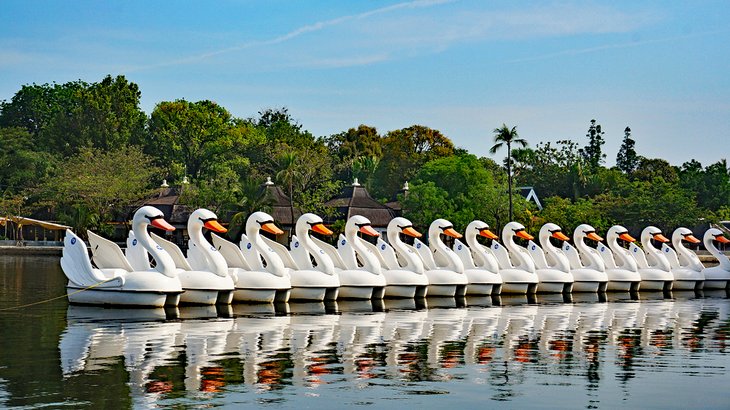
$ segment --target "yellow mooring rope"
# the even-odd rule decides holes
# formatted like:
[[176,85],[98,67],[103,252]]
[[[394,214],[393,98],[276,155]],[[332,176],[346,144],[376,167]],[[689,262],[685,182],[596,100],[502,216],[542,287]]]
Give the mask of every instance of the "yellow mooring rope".
[[27,304],[23,305],[0,309],[0,312],[19,309],[32,306],[41,304],[68,297],[69,296],[91,289],[113,280],[118,279],[118,277],[113,277],[115,278],[108,279],[104,281],[94,284],[82,289],[56,297]]

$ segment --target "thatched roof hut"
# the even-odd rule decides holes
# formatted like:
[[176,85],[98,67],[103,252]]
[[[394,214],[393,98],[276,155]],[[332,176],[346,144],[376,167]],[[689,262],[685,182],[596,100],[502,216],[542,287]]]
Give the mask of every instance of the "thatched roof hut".
[[344,187],[340,194],[326,202],[324,206],[336,208],[336,216],[325,219],[325,223],[333,223],[339,220],[346,220],[355,215],[361,215],[367,217],[375,228],[385,228],[390,221],[395,215],[392,209],[378,202],[371,197],[366,188],[359,184],[356,178],[352,185]]

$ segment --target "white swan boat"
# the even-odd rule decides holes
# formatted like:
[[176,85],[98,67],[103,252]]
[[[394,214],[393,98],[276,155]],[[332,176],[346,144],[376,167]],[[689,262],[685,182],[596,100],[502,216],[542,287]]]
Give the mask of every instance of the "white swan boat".
[[[379,258],[384,276],[386,280],[385,297],[394,298],[422,298],[427,295],[428,281],[422,261],[413,248],[402,241],[399,234],[403,234],[415,238],[421,237],[420,233],[413,228],[412,224],[407,218],[397,217],[390,221],[386,229],[389,244],[381,238],[378,238],[374,251]],[[371,245],[365,241],[366,246]]]
[[[230,304],[233,296],[234,284],[232,279],[227,273],[223,266],[211,268],[198,261],[195,267],[191,266],[191,259],[187,258],[177,245],[153,233],[151,239],[154,244],[170,256],[176,268],[184,292],[181,296],[180,302],[184,304],[206,305],[221,304]],[[217,218],[211,211],[200,209],[193,212],[188,219],[188,231],[190,238],[189,245],[194,254],[205,252],[213,254],[212,247],[203,236],[202,229],[205,227],[212,230],[221,232],[226,230],[217,222]],[[145,269],[149,267],[149,259],[146,249],[138,245],[135,233],[130,231],[127,241],[126,256],[130,264],[136,269]],[[200,218],[209,219],[208,223],[203,222]],[[205,256],[198,255],[198,259]],[[217,259],[219,263],[224,261]],[[194,249],[195,245],[199,249]]]
[[692,231],[683,227],[679,227],[672,233],[672,244],[674,248],[670,247],[664,242],[661,251],[670,264],[672,274],[674,278],[673,290],[700,290],[703,288],[704,278],[702,271],[704,267],[696,254],[688,249],[684,245],[684,241],[695,244],[700,243],[700,240],[693,236]]
[[714,242],[718,242],[726,244],[730,242],[718,228],[711,228],[704,233],[703,240],[704,247],[719,261],[719,266],[707,267],[701,271],[705,279],[704,285],[704,289],[727,289],[730,285],[730,259],[718,250]]
[[542,247],[533,241],[531,235],[527,247],[527,252],[532,258],[535,265],[535,270],[538,277],[538,282],[537,293],[571,293],[574,281],[568,260],[561,250],[550,243],[550,238],[554,238],[561,241],[566,241],[570,239],[564,234],[559,226],[553,223],[546,223],[541,228],[539,234],[539,240]]
[[466,294],[468,279],[464,272],[464,267],[461,261],[442,241],[440,235],[443,234],[457,239],[463,236],[455,231],[451,222],[444,219],[437,219],[430,224],[429,231],[429,245],[427,246],[418,239],[414,239],[414,245],[417,254],[421,257],[429,283],[428,290],[428,296],[462,297]]
[[574,230],[573,237],[575,247],[571,246],[568,242],[564,242],[562,250],[567,257],[570,264],[570,271],[574,278],[573,292],[593,292],[604,293],[607,289],[608,281],[608,277],[605,264],[598,250],[585,243],[585,238],[600,243],[604,239],[597,235],[595,229],[591,225],[585,224],[581,224]]
[[659,229],[653,226],[649,226],[642,230],[641,239],[643,250],[634,243],[629,244],[629,251],[636,261],[638,267],[638,271],[641,276],[641,290],[652,291],[671,291],[674,278],[671,272],[671,267],[668,260],[664,256],[651,242],[652,239],[662,243],[670,242]]
[[514,242],[514,235],[527,240],[534,239],[531,235],[527,234],[523,225],[516,222],[510,222],[503,227],[502,234],[502,238],[504,242],[504,246],[500,244],[497,240],[493,240],[490,249],[498,261],[499,267],[499,272],[503,280],[502,294],[536,294],[538,283],[538,277],[535,271],[535,267],[534,262],[525,248],[518,245]]
[[608,229],[606,236],[606,244],[602,243],[598,244],[597,249],[604,262],[608,279],[607,291],[612,291],[637,292],[640,288],[641,280],[636,261],[631,255],[629,251],[618,243],[619,239],[630,243],[636,241],[629,234],[627,229],[619,225],[615,225]]
[[[97,268],[93,267],[84,241],[68,229],[64,242],[63,255],[60,262],[62,269],[69,280],[67,287],[68,298],[71,303],[88,304],[114,305],[150,306],[161,307],[166,305],[176,306],[183,291],[174,264],[169,256],[152,242],[147,230],[148,224],[166,230],[175,230],[172,226],[164,220],[162,212],[152,206],[144,206],[135,213],[132,224],[132,228],[139,238],[139,244],[146,249],[156,261],[155,269],[134,270],[126,260],[120,248],[111,241],[112,246],[104,248],[104,253],[97,253]],[[105,267],[106,262],[116,260],[124,262],[118,267]],[[92,289],[82,290],[93,285]]]
[[[262,229],[277,236],[284,232],[276,226],[273,219],[269,214],[260,211],[252,214],[248,219],[246,225],[246,235],[242,236],[240,247],[241,251],[251,267],[256,270],[263,269],[279,272],[286,271],[291,283],[290,300],[305,300],[312,301],[333,300],[337,299],[340,283],[336,275],[312,269],[300,269],[285,246],[261,235],[259,231]],[[267,262],[265,268],[262,262],[262,258]]]
[[[362,239],[357,237],[358,232],[373,236],[379,236],[366,218],[358,215],[351,217],[347,222],[345,228],[346,237],[341,235],[338,241],[339,251],[333,246],[309,235],[310,230],[323,235],[332,235],[332,231],[325,226],[321,217],[311,213],[305,213],[297,221],[295,229],[297,234],[293,238],[290,246],[291,254],[299,269],[313,269],[337,276],[340,284],[338,298],[343,299],[382,299],[386,283],[376,256],[371,251],[361,244]],[[363,264],[362,268],[358,263],[358,258]]]
[[464,235],[465,244],[458,239],[456,239],[453,247],[453,251],[461,260],[465,268],[465,273],[469,281],[467,288],[467,295],[500,295],[503,281],[499,271],[499,266],[497,260],[489,249],[478,242],[477,236],[481,236],[493,240],[498,239],[497,235],[491,232],[489,225],[484,222],[479,220],[474,220],[466,228]]

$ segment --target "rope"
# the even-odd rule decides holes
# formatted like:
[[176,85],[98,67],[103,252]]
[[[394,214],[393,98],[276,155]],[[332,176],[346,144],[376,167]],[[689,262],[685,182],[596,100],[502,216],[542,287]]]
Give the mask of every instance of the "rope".
[[5,311],[14,310],[41,304],[64,298],[96,287],[113,280],[118,279],[118,277],[113,277],[115,278],[108,279],[104,281],[94,284],[82,289],[56,297],[35,302],[23,305],[6,308],[0,308],[0,312]]

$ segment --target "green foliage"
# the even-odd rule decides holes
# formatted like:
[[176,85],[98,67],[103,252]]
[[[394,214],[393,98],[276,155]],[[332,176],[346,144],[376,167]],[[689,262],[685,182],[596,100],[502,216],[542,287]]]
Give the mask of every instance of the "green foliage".
[[501,127],[493,129],[494,137],[494,144],[490,149],[490,153],[496,153],[502,146],[506,145],[507,149],[506,165],[508,178],[508,193],[509,209],[508,218],[512,219],[514,214],[513,209],[513,201],[512,197],[513,190],[512,177],[512,155],[511,148],[513,144],[523,147],[527,147],[527,141],[519,137],[516,130],[516,126],[510,129],[505,123]]
[[[495,226],[500,226],[508,222],[508,199],[506,186],[473,155],[468,154],[432,160],[423,166],[414,179],[407,197],[403,199],[404,214],[417,225],[427,227],[435,218],[446,218],[462,230],[473,219],[481,219]],[[522,197],[517,195],[516,205],[518,210],[517,214],[524,218],[528,205]]]
[[598,169],[605,160],[606,154],[602,152],[602,146],[605,144],[604,133],[600,124],[596,124],[596,120],[592,119],[586,136],[589,140],[588,145],[581,149],[580,151],[588,167],[592,170]]
[[344,132],[332,135],[326,139],[326,144],[331,154],[336,160],[336,175],[338,179],[349,181],[354,177],[363,178],[355,173],[354,167],[361,158],[369,158],[377,162],[375,167],[371,168],[373,173],[376,169],[382,155],[381,138],[376,129],[376,128],[365,125],[361,125],[356,128],[351,128]]
[[428,161],[453,155],[454,151],[453,142],[439,131],[420,125],[414,125],[407,128],[388,132],[386,136],[381,140],[381,145],[383,154],[376,172],[374,188],[372,195],[377,198],[389,198],[402,186],[404,182],[413,179],[420,167]]
[[135,204],[150,194],[149,183],[156,179],[158,170],[152,164],[152,159],[141,152],[140,148],[131,146],[112,151],[104,151],[88,148],[84,148],[76,155],[67,159],[63,167],[59,169],[58,174],[48,179],[40,188],[40,193],[50,206],[55,206],[60,215],[66,218],[61,218],[79,230],[98,227],[100,222],[110,220],[113,215],[123,213],[126,208]]
[[541,226],[545,223],[551,222],[560,226],[569,236],[577,226],[584,223],[588,223],[594,227],[600,232],[605,232],[612,224],[597,207],[592,199],[579,198],[574,201],[564,198],[553,196],[543,200],[544,209],[539,212],[537,225]]

